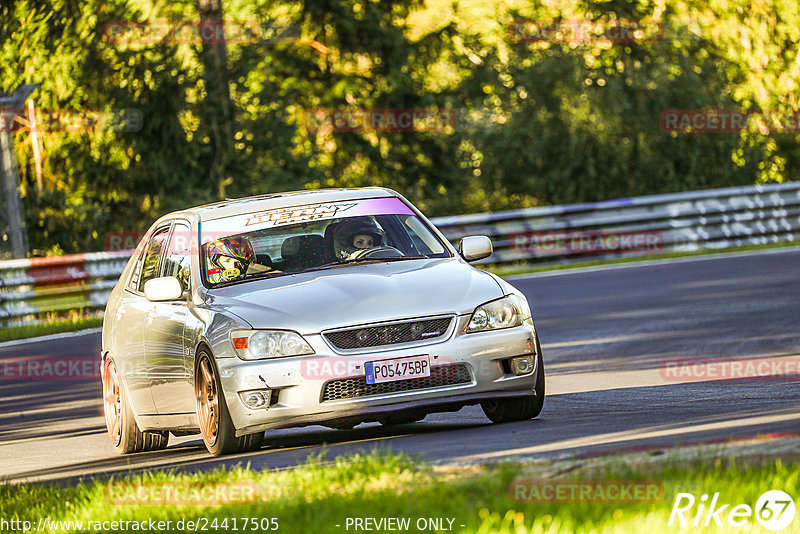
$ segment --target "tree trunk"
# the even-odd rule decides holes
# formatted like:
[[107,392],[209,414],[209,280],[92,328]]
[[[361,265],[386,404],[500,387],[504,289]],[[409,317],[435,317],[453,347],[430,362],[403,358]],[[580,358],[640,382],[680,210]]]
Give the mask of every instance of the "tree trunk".
[[203,117],[210,128],[213,151],[213,161],[209,169],[209,176],[211,183],[217,183],[218,194],[221,199],[226,197],[226,187],[233,182],[229,168],[233,158],[234,126],[234,112],[229,90],[229,79],[227,67],[227,53],[224,29],[224,16],[221,0],[196,0],[200,20],[198,28],[202,44],[200,58],[203,65],[203,75],[206,88],[206,94],[203,107]]

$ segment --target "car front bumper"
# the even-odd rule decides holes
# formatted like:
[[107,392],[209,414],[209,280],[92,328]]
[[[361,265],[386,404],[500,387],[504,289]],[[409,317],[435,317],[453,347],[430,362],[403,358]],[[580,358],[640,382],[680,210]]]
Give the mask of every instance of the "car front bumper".
[[[442,341],[410,347],[385,347],[345,354],[335,352],[321,335],[304,336],[315,351],[315,355],[254,361],[244,361],[238,358],[218,358],[217,362],[227,405],[237,436],[277,428],[331,423],[344,425],[377,420],[390,413],[411,410],[426,413],[441,411],[455,411],[466,405],[479,403],[482,399],[531,395],[539,372],[536,355],[537,346],[535,329],[531,324],[489,332],[462,334],[468,317],[460,316],[453,332]],[[420,378],[399,382],[390,382],[379,388],[364,386],[364,362],[421,355],[429,355],[432,375],[440,379],[424,381]],[[272,403],[268,408],[250,409],[241,399],[240,392],[270,390]],[[513,374],[505,361],[520,355],[533,355],[534,367],[530,373],[519,376]],[[342,392],[341,384],[348,385],[342,399],[330,394],[332,381],[339,381],[335,390]]]

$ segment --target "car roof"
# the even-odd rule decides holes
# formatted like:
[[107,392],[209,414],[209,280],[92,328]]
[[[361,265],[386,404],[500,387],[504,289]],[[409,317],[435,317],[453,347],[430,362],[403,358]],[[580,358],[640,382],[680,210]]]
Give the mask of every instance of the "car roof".
[[189,215],[194,215],[201,221],[213,220],[235,215],[301,205],[344,201],[348,200],[399,196],[396,192],[388,188],[376,187],[367,187],[363,188],[347,188],[308,190],[274,193],[235,199],[228,199],[171,213],[161,218],[163,219]]

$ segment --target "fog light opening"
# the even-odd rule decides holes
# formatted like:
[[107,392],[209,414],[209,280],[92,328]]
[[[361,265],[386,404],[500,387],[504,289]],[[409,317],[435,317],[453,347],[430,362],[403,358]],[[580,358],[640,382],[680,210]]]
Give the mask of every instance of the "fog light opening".
[[268,408],[270,404],[270,400],[272,395],[272,391],[268,389],[263,390],[249,391],[239,393],[240,398],[245,407],[252,409]]
[[520,356],[510,359],[511,369],[514,375],[520,376],[528,374],[532,372],[534,368],[534,361],[532,355],[526,355],[524,356]]

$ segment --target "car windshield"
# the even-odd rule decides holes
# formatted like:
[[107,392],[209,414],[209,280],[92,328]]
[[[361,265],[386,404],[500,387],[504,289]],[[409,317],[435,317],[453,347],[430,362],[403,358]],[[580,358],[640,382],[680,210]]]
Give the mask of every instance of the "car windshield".
[[357,263],[395,261],[424,258],[439,258],[450,257],[450,253],[441,241],[405,203],[397,198],[380,198],[288,207],[222,218],[202,223],[200,229],[203,271],[206,285],[213,287],[252,280],[344,266]]

